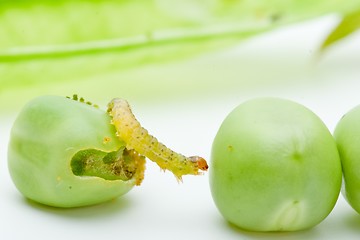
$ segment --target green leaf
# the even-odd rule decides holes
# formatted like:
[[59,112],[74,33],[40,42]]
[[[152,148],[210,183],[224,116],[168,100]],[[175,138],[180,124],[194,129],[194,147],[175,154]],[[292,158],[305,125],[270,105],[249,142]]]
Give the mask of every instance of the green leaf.
[[339,24],[335,28],[327,37],[324,41],[322,45],[320,50],[323,51],[331,46],[336,43],[350,35],[356,31],[360,29],[360,9],[357,11],[349,14],[345,16]]

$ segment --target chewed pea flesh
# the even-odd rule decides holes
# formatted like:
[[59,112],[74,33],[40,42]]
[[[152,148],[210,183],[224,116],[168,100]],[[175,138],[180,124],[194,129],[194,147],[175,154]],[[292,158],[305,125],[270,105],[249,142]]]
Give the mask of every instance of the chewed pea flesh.
[[118,137],[126,143],[126,148],[134,150],[140,154],[145,156],[159,165],[161,169],[168,170],[172,172],[178,180],[181,180],[183,175],[197,175],[201,174],[201,171],[206,171],[208,168],[207,162],[204,158],[197,156],[186,157],[183,155],[175,152],[168,148],[154,137],[148,133],[148,131],[142,127],[133,114],[127,101],[119,98],[114,98],[108,105],[108,112],[112,119],[112,123],[116,129]]
[[144,157],[132,150],[127,150],[124,146],[117,151],[107,153],[100,150],[94,149],[88,149],[82,150],[76,153],[73,157],[71,161],[71,167],[74,174],[78,176],[93,176],[98,177],[109,180],[118,180],[127,181],[131,179],[136,179],[136,185],[140,185],[144,177],[145,161]]
[[[106,152],[96,149],[84,149],[77,152],[71,159],[71,169],[75,176],[90,176],[102,178],[106,180],[118,180],[127,181],[135,178],[135,184],[139,186],[144,178],[145,164],[145,157],[133,150],[129,150],[122,146],[118,150],[110,152]],[[79,98],[77,94],[74,94],[72,98],[68,97],[66,98],[98,108],[99,105],[93,104],[89,101],[85,101],[85,99],[81,97]],[[103,141],[104,145],[112,139],[106,136]]]

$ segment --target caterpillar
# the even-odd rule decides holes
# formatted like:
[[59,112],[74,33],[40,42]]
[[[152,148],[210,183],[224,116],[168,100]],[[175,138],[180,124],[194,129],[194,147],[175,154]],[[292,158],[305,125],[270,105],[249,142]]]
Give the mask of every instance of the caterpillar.
[[126,149],[133,149],[140,154],[145,156],[152,161],[158,164],[161,169],[170,171],[174,174],[178,181],[182,181],[182,176],[190,174],[193,175],[198,175],[203,173],[200,171],[206,171],[208,168],[207,162],[204,158],[197,156],[186,157],[183,155],[175,152],[167,147],[153,136],[149,134],[147,130],[143,128],[135,117],[127,101],[119,98],[113,98],[108,105],[108,112],[112,119],[112,123],[115,127],[119,138],[126,142]]

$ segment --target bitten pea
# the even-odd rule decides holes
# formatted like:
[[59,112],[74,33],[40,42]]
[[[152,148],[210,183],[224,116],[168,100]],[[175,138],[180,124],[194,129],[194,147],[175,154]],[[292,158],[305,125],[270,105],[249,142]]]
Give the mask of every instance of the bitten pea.
[[[145,156],[155,162],[163,169],[172,171],[179,181],[183,175],[190,174],[197,175],[203,170],[207,170],[207,163],[203,158],[195,156],[187,158],[167,148],[148,133],[135,118],[125,100],[115,99],[110,102],[107,111],[102,110],[74,94],[73,99],[56,96],[43,96],[33,99],[22,109],[14,123],[11,131],[8,152],[8,166],[11,177],[18,190],[26,197],[34,201],[51,206],[62,207],[74,207],[85,206],[104,202],[120,196],[128,192],[136,185],[140,185],[144,177],[145,163]],[[163,162],[168,162],[167,155],[159,155],[159,151],[172,152],[172,161],[164,166]],[[151,146],[151,151],[143,151],[150,148],[148,139],[157,142],[156,146]],[[139,131],[143,132],[140,138]]]

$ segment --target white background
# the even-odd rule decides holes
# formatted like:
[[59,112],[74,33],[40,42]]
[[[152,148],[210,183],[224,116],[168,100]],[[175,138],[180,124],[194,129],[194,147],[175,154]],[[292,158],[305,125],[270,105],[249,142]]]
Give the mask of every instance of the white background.
[[[296,101],[308,107],[318,115],[332,131],[342,115],[360,102],[360,35],[356,34],[335,46],[318,60],[316,56],[316,51],[324,35],[336,24],[337,18],[333,16],[323,18],[274,31],[246,42],[236,47],[188,61],[183,66],[212,71],[217,76],[226,75],[230,82],[245,77],[252,83],[240,88],[233,88],[224,93],[215,91],[204,97],[179,101],[171,100],[165,103],[149,104],[135,101],[132,106],[136,116],[145,128],[168,146],[186,155],[200,155],[209,160],[212,141],[223,119],[235,106],[247,99],[260,96],[274,96],[286,98]],[[218,212],[212,200],[208,183],[208,175],[194,177],[186,176],[183,183],[179,185],[171,173],[162,173],[156,165],[148,161],[145,179],[142,185],[121,198],[96,206],[72,209],[57,209],[36,204],[23,198],[12,183],[7,168],[6,153],[9,133],[15,114],[0,115],[0,239],[88,239],[199,239],[358,239],[360,235],[360,216],[352,210],[341,196],[332,213],[320,224],[311,230],[289,233],[255,233],[242,231],[229,225]],[[228,64],[239,64],[239,73],[232,75],[226,72]],[[267,76],[271,81],[263,81]]]

